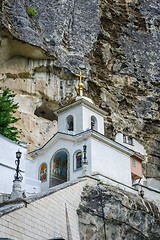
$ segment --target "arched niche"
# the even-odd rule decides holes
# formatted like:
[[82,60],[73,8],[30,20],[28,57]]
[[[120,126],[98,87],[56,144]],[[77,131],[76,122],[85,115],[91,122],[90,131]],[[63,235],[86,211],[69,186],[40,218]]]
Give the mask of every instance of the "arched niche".
[[69,181],[70,178],[69,173],[70,173],[69,170],[70,163],[69,162],[69,153],[67,149],[63,148],[55,152],[51,159],[50,164],[50,187],[54,187],[54,186],[58,185],[67,181]]
[[70,131],[74,131],[74,120],[72,115],[69,115],[66,119],[66,130]]
[[95,116],[91,116],[91,129],[97,131],[98,131],[98,125],[97,120]]

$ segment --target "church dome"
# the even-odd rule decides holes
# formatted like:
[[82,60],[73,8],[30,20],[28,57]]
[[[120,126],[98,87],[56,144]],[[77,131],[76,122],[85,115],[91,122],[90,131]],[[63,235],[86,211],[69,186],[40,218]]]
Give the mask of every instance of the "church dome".
[[81,99],[84,99],[93,104],[95,103],[89,98],[84,96],[77,96],[71,99],[67,102],[67,105],[69,105]]

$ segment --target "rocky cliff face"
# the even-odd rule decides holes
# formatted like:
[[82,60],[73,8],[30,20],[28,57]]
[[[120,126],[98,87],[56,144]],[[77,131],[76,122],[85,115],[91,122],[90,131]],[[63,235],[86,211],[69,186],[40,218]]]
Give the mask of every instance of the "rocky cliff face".
[[[22,128],[21,140],[29,142],[28,151],[32,150],[36,147],[43,145],[57,130],[57,119],[52,111],[65,104],[69,99],[77,94],[76,87],[77,83],[75,74],[81,70],[87,76],[84,83],[85,87],[85,94],[93,99],[97,105],[107,111],[107,116],[105,122],[105,134],[113,140],[117,132],[131,133],[135,138],[143,144],[147,152],[147,163],[144,167],[144,172],[147,177],[154,177],[159,179],[160,163],[160,116],[159,56],[160,43],[159,22],[160,5],[158,0],[65,0],[42,1],[38,0],[0,0],[0,9],[1,26],[0,31],[0,87],[7,86],[17,93],[16,101],[20,104],[18,115],[22,118],[17,127]],[[35,8],[37,14],[33,17],[29,17],[27,8]]]
[[153,203],[149,202],[144,199],[128,193],[117,188],[109,186],[104,186],[100,185],[99,187],[91,187],[87,189],[83,193],[81,202],[77,211],[79,219],[80,235],[80,239],[83,240],[103,239],[118,240],[122,239],[126,240],[130,239],[135,240],[156,240],[160,239],[160,214],[157,207]]

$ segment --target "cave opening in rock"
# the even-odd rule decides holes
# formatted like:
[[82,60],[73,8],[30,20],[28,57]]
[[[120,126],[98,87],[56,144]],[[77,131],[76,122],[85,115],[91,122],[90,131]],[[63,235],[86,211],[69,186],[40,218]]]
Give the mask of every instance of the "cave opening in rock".
[[58,118],[56,115],[57,114],[54,114],[53,110],[49,108],[46,104],[42,104],[39,108],[36,109],[34,113],[36,116],[44,118],[51,121],[56,120],[57,122]]

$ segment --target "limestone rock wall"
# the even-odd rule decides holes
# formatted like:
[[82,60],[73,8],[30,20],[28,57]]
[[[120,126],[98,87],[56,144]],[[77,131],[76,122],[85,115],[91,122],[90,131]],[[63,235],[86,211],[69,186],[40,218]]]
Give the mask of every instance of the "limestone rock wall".
[[86,188],[83,192],[81,202],[77,211],[79,219],[80,235],[80,240],[95,239],[109,239],[111,240],[119,239],[129,240],[127,239],[140,240],[148,239],[153,240],[158,240],[160,237],[160,214],[157,207],[151,202],[146,201],[146,200],[132,194],[130,194],[117,188],[109,186],[108,187],[100,185],[100,187],[92,187]]
[[[159,179],[160,163],[160,118],[159,55],[160,44],[159,23],[160,4],[158,0],[59,0],[47,1],[33,0],[0,0],[0,7],[0,87],[7,86],[17,93],[16,100],[20,105],[17,115],[21,117],[21,121],[17,125],[22,131],[21,140],[29,142],[28,151],[32,150],[36,147],[44,144],[57,130],[57,117],[51,112],[64,104],[77,93],[76,87],[77,83],[75,74],[80,70],[87,76],[84,83],[85,89],[85,94],[93,99],[97,105],[107,111],[107,116],[105,120],[105,134],[113,140],[117,132],[131,133],[135,138],[143,144],[147,152],[147,162],[144,166],[144,172],[145,176]],[[35,8],[37,14],[32,18],[28,16],[28,8]]]

